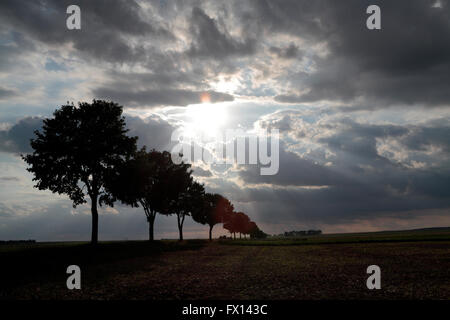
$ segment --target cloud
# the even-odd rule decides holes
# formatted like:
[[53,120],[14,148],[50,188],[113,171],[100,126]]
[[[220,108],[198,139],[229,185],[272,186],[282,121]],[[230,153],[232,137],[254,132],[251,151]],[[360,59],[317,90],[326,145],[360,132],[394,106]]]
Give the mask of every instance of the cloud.
[[243,56],[255,54],[256,49],[256,40],[251,38],[240,40],[235,39],[228,35],[225,30],[221,32],[219,29],[216,21],[208,16],[200,7],[194,7],[192,11],[191,24],[191,32],[194,39],[188,52],[189,56],[202,58],[209,57],[216,59],[222,59],[231,56]]
[[66,28],[65,21],[68,16],[66,12],[67,7],[73,3],[69,1],[38,1],[34,2],[24,1],[11,1],[7,0],[0,4],[2,25],[10,28],[14,27],[13,31],[26,34],[33,39],[50,46],[62,46],[71,44],[80,54],[99,61],[103,61],[123,63],[147,58],[144,47],[139,43],[132,43],[129,37],[141,37],[150,36],[160,39],[172,40],[174,37],[165,27],[147,19],[141,14],[143,10],[137,1],[106,0],[92,1],[78,1],[77,5],[81,8],[82,22],[82,30],[71,31]]
[[345,177],[325,166],[315,163],[311,160],[302,158],[293,152],[286,151],[282,144],[280,147],[280,155],[279,170],[276,175],[260,175],[260,166],[254,165],[245,167],[241,170],[239,172],[240,177],[247,183],[256,184],[265,184],[285,186],[320,187],[327,187],[331,185],[335,185],[345,183],[349,183]]
[[198,167],[193,167],[193,174],[194,176],[203,177],[211,177],[212,175],[211,171],[203,169],[204,168]]
[[425,126],[415,126],[411,128],[411,133],[402,140],[402,142],[405,146],[411,150],[419,151],[423,151],[427,150],[431,147],[436,147],[442,149],[445,153],[450,153],[450,119],[441,119],[438,121],[433,121]]
[[129,130],[128,135],[133,136],[138,136],[138,146],[141,147],[146,146],[147,150],[155,149],[161,151],[165,150],[170,151],[174,142],[171,141],[171,137],[172,133],[176,128],[167,122],[167,121],[156,115],[152,115],[146,118],[135,117],[127,115],[126,118],[126,123]]
[[275,54],[276,55],[280,58],[287,59],[298,58],[302,53],[298,46],[293,43],[291,43],[288,47],[282,48],[272,46],[269,50],[270,52]]
[[[446,120],[426,122],[421,125],[379,125],[356,122],[347,118],[332,117],[319,120],[311,125],[317,129],[313,131],[305,130],[298,118],[303,118],[295,111],[286,111],[264,118],[263,124],[268,128],[280,128],[283,133],[280,148],[280,164],[279,174],[272,176],[261,176],[257,166],[242,167],[236,171],[242,181],[237,185],[225,188],[232,199],[258,215],[264,222],[273,224],[277,221],[295,221],[313,224],[329,224],[352,223],[360,219],[370,220],[375,217],[394,217],[400,219],[408,219],[407,210],[429,210],[450,208],[450,168],[448,164],[448,145],[450,141],[447,137],[448,125]],[[399,158],[385,151],[390,148],[382,148],[381,140],[402,148],[403,157]],[[428,153],[427,157],[417,155],[417,150]],[[421,161],[424,166],[413,166]],[[304,115],[303,121],[310,115]],[[432,148],[440,145],[440,149]]]
[[38,117],[27,117],[20,120],[15,124],[8,130],[0,131],[0,150],[9,152],[18,153],[24,153],[31,152],[30,139],[35,138],[34,131],[40,129],[42,125],[42,118]]
[[[307,1],[269,1],[252,1],[254,10],[243,17],[257,24],[263,29],[276,34],[284,34],[302,38],[310,48],[322,44],[326,48],[324,56],[314,56],[314,70],[301,72],[295,71],[281,76],[278,80],[287,84],[287,88],[275,98],[279,102],[311,102],[323,100],[336,100],[351,103],[358,99],[374,102],[374,107],[379,108],[397,104],[417,104],[429,106],[448,105],[449,97],[450,44],[446,40],[450,35],[448,1],[442,1],[442,8],[437,8],[425,1],[411,1],[407,7],[400,3],[389,1],[376,1],[369,4],[380,5],[382,17],[382,29],[377,31],[368,30],[365,26],[367,2],[361,1],[349,1],[344,5],[331,1],[315,1],[314,5]],[[425,26],[417,30],[412,27],[417,25]]]
[[[448,1],[442,1],[439,8],[425,1],[413,0],[406,8],[401,3],[378,0],[371,4],[380,5],[382,12],[382,30],[372,31],[365,28],[367,2],[352,0],[343,5],[330,0],[319,0],[312,4],[305,0],[229,2],[221,5],[198,1],[162,5],[156,2],[120,1],[81,1],[83,27],[76,33],[65,28],[66,9],[70,1],[27,2],[29,1],[2,1],[0,13],[4,33],[22,49],[9,43],[0,45],[0,51],[6,60],[21,52],[31,52],[36,44],[46,45],[48,54],[55,51],[72,54],[90,64],[99,63],[111,77],[110,70],[122,71],[113,76],[111,83],[121,83],[120,74],[135,74],[134,69],[153,76],[151,83],[124,89],[101,85],[90,88],[94,94],[119,98],[135,103],[145,102],[152,106],[151,98],[161,105],[184,105],[198,101],[197,94],[203,91],[217,92],[210,84],[224,74],[238,74],[243,80],[236,91],[251,95],[271,95],[277,102],[296,103],[327,101],[339,102],[354,108],[384,108],[388,106],[409,105],[430,107],[447,106],[450,98],[450,44],[446,40],[450,35]],[[215,101],[232,99],[224,93]],[[416,25],[427,26],[416,30],[410,27]]]
[[190,104],[197,104],[202,102],[202,96],[206,94],[209,98],[208,100],[213,103],[217,102],[230,101],[234,100],[233,96],[223,93],[212,91],[194,91],[178,89],[153,89],[138,91],[122,91],[119,89],[110,89],[105,87],[96,89],[94,91],[95,96],[102,99],[113,100],[128,106],[146,107],[167,106],[186,106]]
[[19,57],[25,52],[29,52],[35,50],[35,47],[32,41],[28,39],[22,34],[11,29],[8,33],[6,30],[0,33],[3,40],[0,44],[0,55],[2,58],[0,61],[0,71],[6,72],[13,69],[17,69],[19,61],[22,64],[28,64]]
[[13,90],[8,89],[0,87],[0,99],[5,99],[16,95],[16,92]]
[[2,176],[4,177],[0,177],[0,181],[7,181],[5,182],[14,181],[20,181],[20,178],[12,176]]
[[14,214],[13,210],[11,208],[7,206],[2,203],[0,203],[0,218],[8,218],[13,216]]

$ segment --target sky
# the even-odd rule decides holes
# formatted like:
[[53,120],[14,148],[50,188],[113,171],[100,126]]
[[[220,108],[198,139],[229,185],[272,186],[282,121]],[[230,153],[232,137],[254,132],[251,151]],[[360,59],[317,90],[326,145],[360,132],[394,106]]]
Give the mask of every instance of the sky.
[[[51,117],[54,110],[66,103],[102,99],[115,101],[123,105],[130,136],[139,136],[139,145],[169,151],[173,147],[172,134],[177,128],[186,133],[193,128],[203,136],[222,130],[238,128],[247,132],[280,130],[279,171],[274,175],[261,175],[259,165],[215,165],[199,162],[193,163],[194,177],[205,185],[207,191],[221,193],[270,235],[292,230],[320,229],[327,233],[407,229],[450,225],[450,1],[384,1],[230,0],[224,1],[166,0],[144,1],[94,0],[79,1],[51,0],[45,1],[1,0],[0,5],[0,239],[73,240],[88,240],[90,235],[90,213],[88,204],[73,208],[67,196],[37,190],[19,154],[30,152],[29,141],[41,126],[43,118]],[[143,208],[129,208],[118,203],[113,207],[100,209],[99,236],[101,240],[147,239],[148,232]],[[154,231],[157,238],[177,238],[176,217],[157,216]],[[67,6],[77,4],[81,10],[81,30],[67,30]],[[381,10],[381,30],[369,30],[366,26],[368,5],[378,5]],[[207,228],[186,218],[185,238],[207,237]],[[221,227],[216,226],[214,236],[226,233]]]

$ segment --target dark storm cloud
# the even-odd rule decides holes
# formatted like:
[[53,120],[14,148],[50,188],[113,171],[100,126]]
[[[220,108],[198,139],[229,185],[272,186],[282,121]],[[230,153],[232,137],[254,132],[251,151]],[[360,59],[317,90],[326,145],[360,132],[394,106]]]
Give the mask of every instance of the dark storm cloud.
[[336,187],[314,190],[275,189],[269,188],[248,188],[242,189],[240,194],[235,195],[236,201],[253,199],[250,203],[257,214],[257,218],[261,223],[276,224],[281,221],[285,224],[294,222],[306,224],[330,224],[353,223],[357,221],[369,221],[376,218],[388,218],[411,219],[415,217],[405,212],[412,210],[426,210],[432,208],[450,208],[449,200],[438,200],[428,197],[411,197],[391,195],[379,189],[366,187],[362,189],[360,185],[354,185],[344,188]]
[[147,20],[140,13],[141,9],[137,1],[107,0],[101,0],[93,1],[83,0],[76,3],[81,9],[82,25],[80,30],[73,31],[66,28],[66,8],[74,2],[57,0],[47,1],[5,0],[0,3],[0,10],[1,24],[12,32],[22,33],[49,46],[60,46],[70,43],[81,53],[96,59],[111,62],[127,62],[143,60],[147,55],[141,44],[131,44],[128,38],[132,36],[144,37],[149,35],[154,39],[174,39],[173,35],[163,26]]
[[184,106],[201,102],[201,97],[207,95],[210,103],[228,101],[233,101],[234,97],[230,94],[213,91],[204,79],[210,76],[202,67],[192,67],[183,59],[185,58],[182,54],[174,52],[166,52],[152,55],[149,59],[146,71],[141,73],[129,72],[109,71],[107,74],[108,81],[91,90],[93,95],[98,98],[111,99],[118,101],[126,106],[140,107],[171,106]]
[[119,89],[110,89],[105,87],[96,89],[93,92],[97,98],[110,99],[118,102],[127,106],[134,106],[151,107],[164,105],[179,106],[185,106],[190,104],[194,104],[202,102],[202,96],[207,94],[210,102],[214,102],[233,101],[233,96],[223,93],[212,91],[194,91],[179,89],[153,89],[137,91],[122,91]]
[[399,137],[407,134],[410,131],[404,127],[396,125],[377,125],[361,124],[349,119],[343,119],[336,125],[331,124],[326,126],[337,131],[332,136],[319,139],[319,142],[326,144],[329,149],[346,157],[345,161],[351,160],[352,158],[356,157],[355,161],[369,161],[382,160],[378,154],[376,146],[376,138],[391,137]]
[[108,72],[107,78],[109,78],[113,80],[103,86],[114,89],[126,89],[132,91],[138,89],[142,90],[151,87],[156,89],[179,88],[184,86],[195,87],[205,86],[206,87],[202,81],[202,76],[190,71],[182,71],[179,69],[183,66],[176,62],[177,56],[166,55],[153,57],[154,62],[151,66],[152,70],[144,73],[122,72],[114,71]]
[[[405,147],[406,157],[410,151],[415,151],[410,141],[416,140],[418,130],[424,132],[424,138],[421,142],[422,147],[430,147],[434,145],[442,145],[442,138],[433,132],[449,132],[445,127],[426,127],[416,128],[386,125],[364,125],[347,121],[345,129],[341,129],[329,138],[320,139],[330,150],[336,154],[334,161],[337,170],[355,178],[356,181],[360,181],[380,188],[386,192],[404,196],[406,201],[413,201],[413,198],[429,197],[430,199],[441,200],[450,201],[450,167],[444,164],[444,168],[440,165],[417,169],[409,167],[380,155],[377,149],[377,138],[391,138]],[[450,139],[444,143],[448,147]]]
[[36,117],[28,117],[23,119],[22,119],[15,124],[8,130],[0,131],[0,151],[3,151],[17,153],[24,153],[31,152],[30,139],[35,138],[34,131],[39,130],[42,126],[42,118]]
[[[415,177],[413,183],[416,184],[414,193],[407,193],[405,188],[402,193],[393,188],[389,188],[389,184],[384,185],[376,184],[376,180],[367,179],[367,182],[362,183],[356,180],[351,184],[330,186],[326,188],[316,189],[275,188],[267,186],[257,187],[243,187],[237,193],[231,192],[229,196],[236,202],[249,203],[254,206],[254,210],[258,215],[259,222],[273,223],[293,221],[307,223],[321,223],[332,224],[349,222],[361,219],[369,219],[387,217],[391,216],[403,219],[411,218],[403,214],[407,210],[428,210],[436,208],[450,208],[449,194],[442,188],[448,186],[450,182],[448,173],[445,180],[441,179],[439,187],[435,187],[432,195],[426,194],[430,191],[431,183],[439,182],[432,179],[434,175],[418,173]],[[295,168],[300,171],[303,168]],[[388,171],[383,174],[390,174]]]
[[[262,74],[261,79],[274,81],[272,92],[276,101],[290,103],[330,100],[352,104],[358,102],[353,108],[379,108],[399,104],[434,106],[448,105],[450,100],[450,29],[449,0],[440,1],[441,7],[433,6],[433,2],[418,0],[409,1],[407,5],[397,1],[365,1],[353,0],[342,3],[330,0],[309,1],[305,0],[230,2],[221,5],[198,1],[173,3],[163,6],[158,1],[148,1],[144,7],[136,1],[82,1],[77,3],[82,9],[82,30],[70,31],[65,28],[66,10],[71,1],[5,1],[0,3],[0,22],[6,33],[16,33],[25,40],[19,43],[24,51],[31,51],[29,39],[43,43],[54,49],[61,49],[68,44],[85,59],[139,65],[166,80],[166,93],[175,95],[169,104],[185,104],[186,90],[195,92],[205,90],[205,85],[220,73],[236,73],[246,66]],[[372,3],[381,7],[382,29],[373,31],[366,28],[366,7]],[[165,104],[164,98],[156,95],[156,88],[151,86],[149,94],[138,90],[129,90],[128,96],[137,96],[132,100],[141,101],[148,95]],[[172,77],[177,72],[187,75],[192,81],[172,89]],[[297,59],[306,56],[313,68],[301,70],[296,68]],[[294,60],[292,67],[279,73],[277,60]],[[7,57],[16,47],[1,45],[2,57]],[[183,17],[186,26],[175,28],[178,17]],[[274,58],[261,65],[261,60],[267,59],[267,52]],[[6,60],[2,60],[0,68],[7,67]],[[169,46],[161,46],[162,41]],[[244,84],[252,88],[254,84]],[[105,93],[100,86],[99,91]]]
[[[218,72],[236,70],[232,62],[223,65],[219,62],[204,63],[202,60],[192,64],[191,58],[195,56],[201,57],[222,58],[230,55],[235,56],[246,55],[254,52],[254,41],[248,38],[242,40],[231,37],[225,29],[220,30],[217,22],[205,14],[203,10],[196,7],[181,5],[174,9],[181,15],[189,16],[193,40],[189,47],[177,50],[177,37],[170,31],[172,22],[162,16],[158,16],[158,2],[148,2],[143,7],[136,1],[113,0],[83,1],[77,3],[81,9],[81,30],[66,30],[66,9],[72,2],[70,1],[5,1],[0,4],[0,23],[5,29],[5,35],[11,39],[7,45],[1,44],[2,57],[6,57],[33,52],[34,43],[44,44],[47,50],[45,54],[66,50],[81,57],[83,61],[88,63],[107,62],[118,63],[114,66],[139,66],[143,72],[140,74],[115,67],[105,70],[109,81],[106,88],[101,84],[90,89],[96,98],[113,98],[125,104],[144,104],[145,106],[184,105],[200,102],[200,95],[206,91],[210,96],[211,102],[230,101],[234,99],[231,95],[212,91],[207,81],[217,76]],[[64,66],[48,63],[55,60],[48,56],[45,66],[47,70],[70,70]]]
[[[318,223],[338,223],[361,219],[369,219],[375,211],[378,217],[387,216],[402,218],[402,212],[412,210],[450,208],[450,169],[447,158],[443,158],[441,164],[419,168],[410,167],[379,154],[377,147],[377,139],[392,139],[404,147],[405,157],[408,158],[408,153],[417,150],[429,150],[430,146],[438,146],[447,151],[449,145],[447,121],[443,120],[418,126],[380,125],[361,124],[348,119],[321,124],[322,128],[332,133],[317,139],[322,148],[333,154],[325,158],[311,157],[311,153],[305,152],[302,157],[292,152],[284,150],[285,145],[281,145],[279,174],[272,176],[260,176],[258,168],[248,167],[237,172],[244,182],[244,190],[230,189],[230,195],[237,201],[252,203],[265,222],[273,223],[280,219],[303,221]],[[295,130],[292,123],[287,122],[282,125],[289,131]],[[284,210],[276,209],[281,202]],[[435,160],[436,155],[430,157]]]
[[133,136],[138,136],[138,147],[146,146],[147,150],[155,149],[160,151],[165,150],[170,151],[173,143],[171,140],[171,136],[175,128],[166,121],[160,117],[155,115],[152,115],[144,119],[138,117],[126,116],[126,123],[129,130],[128,135]]
[[[252,19],[263,28],[275,33],[283,33],[301,37],[307,40],[309,44],[326,43],[329,53],[326,57],[315,58],[317,71],[313,73],[304,73],[290,74],[278,80],[289,85],[291,91],[280,95],[275,99],[282,102],[309,102],[321,100],[338,100],[350,102],[357,98],[363,98],[376,103],[376,107],[383,107],[387,104],[402,103],[406,104],[447,105],[450,99],[450,23],[449,1],[441,1],[442,8],[433,7],[433,2],[417,0],[406,3],[395,1],[348,1],[344,3],[333,1],[253,1],[255,12],[246,14],[245,18]],[[371,4],[380,5],[382,18],[382,29],[374,31],[366,29],[366,8]]]
[[450,120],[446,120],[442,119],[441,121],[433,121],[429,126],[423,127],[413,127],[411,130],[411,134],[405,137],[401,142],[411,150],[427,150],[430,146],[434,146],[440,148],[445,152],[450,153]]
[[194,57],[211,57],[217,59],[221,59],[230,56],[244,56],[253,54],[256,50],[256,40],[251,38],[242,39],[234,39],[224,31],[222,33],[219,29],[216,21],[208,16],[201,8],[196,7],[192,9],[191,28],[192,35],[194,39],[188,54]]
[[265,183],[273,185],[290,186],[324,186],[342,184],[348,180],[344,177],[322,165],[317,164],[310,160],[299,157],[298,155],[292,152],[286,151],[283,145],[280,146],[280,155],[279,170],[276,175],[260,175],[260,166],[250,166],[239,172],[240,176],[248,183]]

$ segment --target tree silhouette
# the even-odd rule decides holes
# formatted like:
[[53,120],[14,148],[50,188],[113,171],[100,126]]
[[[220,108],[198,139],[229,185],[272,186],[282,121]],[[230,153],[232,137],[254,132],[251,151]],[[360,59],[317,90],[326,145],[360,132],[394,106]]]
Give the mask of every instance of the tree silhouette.
[[227,230],[233,235],[234,239],[236,238],[235,232],[240,233],[240,238],[242,234],[249,234],[251,238],[264,238],[268,235],[259,229],[255,222],[251,221],[249,217],[245,213],[241,212],[232,212],[228,217],[228,218],[224,223],[223,227]]
[[149,224],[149,241],[154,240],[154,224],[157,212],[164,212],[168,202],[168,187],[170,170],[173,165],[170,153],[166,151],[162,152],[154,150],[147,152],[145,147],[135,153],[132,159],[122,164],[117,171],[117,175],[112,177],[106,185],[107,188],[114,197],[124,203],[135,207],[142,206]]
[[224,222],[223,227],[225,229],[229,231],[231,235],[235,238],[235,233],[238,232],[238,228],[237,223],[238,222],[237,213],[233,211],[227,218]]
[[77,107],[72,104],[64,105],[53,113],[53,118],[44,119],[43,123],[42,132],[35,131],[37,138],[30,141],[34,153],[22,156],[29,166],[28,170],[34,174],[33,181],[37,181],[35,186],[41,190],[48,189],[54,193],[67,194],[73,202],[74,207],[81,204],[86,203],[86,192],[91,200],[92,228],[91,243],[95,245],[98,241],[98,216],[97,203],[102,204],[112,205],[113,200],[110,193],[104,188],[105,181],[135,152],[137,137],[130,137],[126,135],[125,122],[122,112],[122,107],[115,103],[98,100],[94,99],[92,103],[79,103]]
[[183,209],[178,211],[177,214],[179,225],[180,240],[183,240],[182,230],[184,219],[186,215],[195,215],[196,212],[203,210],[204,200],[204,195],[205,193],[203,185],[195,181],[191,180],[187,187],[186,191],[182,193],[181,202],[180,200],[180,205]]
[[258,227],[255,222],[251,221],[249,221],[249,222],[246,226],[244,234],[249,235],[250,235],[255,232],[258,228]]
[[167,181],[168,181],[167,196],[167,205],[161,213],[168,215],[175,214],[177,217],[177,224],[179,232],[179,240],[183,241],[183,233],[182,231],[185,218],[187,216],[195,209],[194,206],[198,204],[198,199],[202,197],[204,192],[204,189],[202,185],[194,181],[191,175],[193,173],[190,169],[191,165],[183,163],[176,164],[172,163],[168,170]]
[[239,238],[241,238],[241,235],[246,232],[249,222],[250,224],[250,219],[245,213],[241,212],[236,212],[234,218],[234,227],[236,232],[239,232]]
[[248,226],[248,233],[250,236],[250,238],[266,238],[268,235],[261,230],[259,228],[256,224],[255,222],[251,221],[250,222]]
[[199,223],[209,225],[209,240],[212,241],[212,230],[214,226],[219,223],[223,223],[228,220],[234,209],[233,205],[231,204],[229,200],[219,194],[206,193],[203,198],[203,206],[198,210],[192,211],[192,216],[193,220]]

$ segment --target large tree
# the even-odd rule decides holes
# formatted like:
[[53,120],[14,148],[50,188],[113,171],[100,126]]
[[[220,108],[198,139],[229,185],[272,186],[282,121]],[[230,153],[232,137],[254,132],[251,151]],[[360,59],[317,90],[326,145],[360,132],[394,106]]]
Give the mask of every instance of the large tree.
[[136,207],[140,205],[143,207],[149,227],[149,241],[154,240],[154,224],[157,212],[165,212],[168,200],[168,192],[170,180],[170,174],[173,165],[170,153],[166,151],[162,152],[154,150],[147,152],[145,147],[135,153],[132,159],[124,163],[117,172],[117,176],[112,176],[106,185],[107,190],[113,195],[114,199],[118,199],[123,203]]
[[47,189],[55,193],[67,194],[72,201],[74,207],[87,202],[86,196],[90,197],[91,203],[92,225],[91,243],[95,245],[98,241],[98,215],[97,204],[105,203],[111,205],[112,201],[109,193],[104,187],[105,182],[123,163],[129,159],[136,150],[136,143],[137,137],[130,137],[126,135],[125,120],[122,114],[122,107],[115,103],[93,99],[92,103],[79,103],[77,107],[72,104],[64,105],[53,113],[53,118],[44,119],[41,133],[36,131],[36,138],[31,140],[31,145],[34,150],[32,154],[24,155],[23,159],[29,164],[28,170],[34,174],[35,187],[43,190]]
[[230,201],[221,195],[217,194],[206,193],[203,198],[203,206],[198,208],[200,209],[192,211],[192,216],[193,220],[199,223],[209,225],[209,240],[212,241],[212,231],[215,224],[223,223],[228,220],[234,209],[234,208]]
[[203,197],[204,190],[203,186],[194,181],[192,177],[192,170],[190,169],[191,165],[181,162],[180,164],[176,164],[171,161],[171,164],[168,169],[167,176],[167,200],[164,209],[161,213],[167,215],[175,214],[177,217],[177,224],[179,232],[179,240],[183,241],[183,226],[186,216],[190,215],[199,198]]

